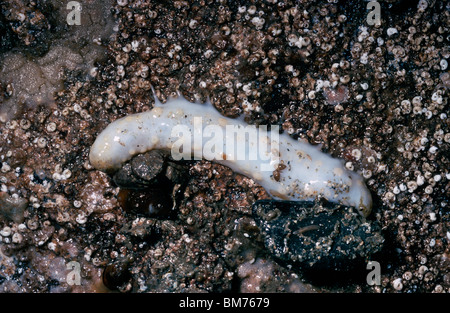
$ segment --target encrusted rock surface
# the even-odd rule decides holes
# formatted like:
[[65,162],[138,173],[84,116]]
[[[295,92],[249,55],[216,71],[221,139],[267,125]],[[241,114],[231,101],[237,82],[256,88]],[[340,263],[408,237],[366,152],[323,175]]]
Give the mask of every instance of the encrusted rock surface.
[[[67,10],[62,7],[49,13],[48,8],[17,0],[1,4],[0,29],[2,33],[0,63],[12,54],[35,65],[56,47],[67,47],[92,63],[58,67],[61,85],[51,97],[35,97],[27,101],[8,101],[18,93],[13,77],[7,81],[0,77],[0,108],[6,111],[0,126],[0,291],[31,292],[103,291],[109,288],[125,292],[180,291],[304,291],[313,289],[318,291],[385,292],[446,292],[450,291],[449,149],[450,141],[448,101],[449,73],[449,4],[445,1],[379,1],[382,11],[380,24],[371,26],[366,23],[367,12],[365,1],[132,1],[87,1],[81,16],[93,26],[73,30],[64,23]],[[209,97],[216,108],[226,116],[243,116],[249,124],[278,124],[292,136],[320,145],[322,150],[344,160],[347,168],[362,172],[375,201],[372,220],[378,222],[386,242],[375,260],[381,264],[381,286],[369,286],[366,282],[366,270],[330,283],[315,281],[304,272],[277,262],[266,249],[251,211],[254,201],[269,198],[253,181],[217,164],[201,161],[188,164],[188,179],[177,192],[177,208],[167,217],[151,216],[122,209],[119,199],[120,190],[110,175],[93,170],[88,161],[89,148],[98,133],[118,117],[151,109],[154,97],[151,87],[162,102],[179,91],[189,100],[202,101]],[[73,261],[79,264],[81,285],[69,284],[67,264]],[[95,12],[111,12],[111,23]],[[162,191],[171,195],[174,188],[163,186]],[[76,45],[66,46],[72,35]]]

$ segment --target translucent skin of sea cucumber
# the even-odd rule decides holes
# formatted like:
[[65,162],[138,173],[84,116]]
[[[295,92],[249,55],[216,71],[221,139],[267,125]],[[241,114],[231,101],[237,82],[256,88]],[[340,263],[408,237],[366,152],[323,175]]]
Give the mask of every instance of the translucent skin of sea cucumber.
[[[177,156],[192,159],[205,158],[204,149],[211,146],[213,137],[221,139],[216,146],[217,151],[205,159],[217,162],[253,179],[265,189],[273,198],[291,200],[312,200],[319,196],[323,197],[332,202],[336,202],[357,208],[364,217],[371,212],[372,201],[370,193],[359,174],[349,171],[343,166],[343,162],[320,151],[318,147],[295,140],[286,134],[280,134],[277,141],[276,135],[271,147],[267,146],[257,153],[253,153],[255,149],[261,149],[261,142],[254,142],[250,136],[236,136],[236,150],[230,153],[227,144],[226,128],[233,126],[248,130],[255,129],[258,136],[252,138],[265,138],[267,134],[256,127],[248,125],[240,119],[225,118],[209,103],[201,104],[188,102],[182,96],[162,104],[157,100],[154,108],[147,112],[130,115],[117,120],[110,124],[98,136],[91,148],[90,155],[90,162],[96,169],[108,172],[116,171],[125,162],[137,154],[154,149],[170,150],[176,145],[183,144],[183,148],[190,147],[190,151],[185,151]],[[278,171],[279,179],[274,178],[274,171],[280,163],[286,165],[284,169]],[[238,147],[244,139],[245,152]],[[214,135],[211,131],[221,132],[223,136]],[[239,158],[239,153],[244,153],[245,158]],[[187,136],[183,131],[190,132],[191,136]]]

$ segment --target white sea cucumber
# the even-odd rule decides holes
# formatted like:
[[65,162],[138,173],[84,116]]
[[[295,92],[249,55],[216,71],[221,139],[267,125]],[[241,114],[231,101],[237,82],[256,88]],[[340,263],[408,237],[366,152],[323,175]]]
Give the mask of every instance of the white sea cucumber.
[[[152,110],[123,117],[111,123],[99,134],[90,150],[90,162],[96,169],[109,172],[119,169],[124,162],[131,159],[134,155],[156,149],[162,149],[181,152],[178,148],[182,143],[182,149],[188,149],[177,156],[186,158],[192,155],[196,159],[205,158],[204,151],[214,151],[206,159],[214,161],[229,167],[233,170],[249,177],[262,186],[274,198],[289,200],[312,200],[319,196],[323,197],[332,202],[336,202],[357,208],[362,216],[368,216],[372,206],[371,195],[360,175],[345,168],[342,161],[320,151],[318,147],[294,139],[285,133],[270,138],[263,128],[251,127],[241,119],[233,119],[222,116],[209,102],[204,104],[192,103],[180,96],[163,104],[156,100]],[[234,128],[248,131],[248,135],[238,135],[236,139],[237,146],[244,141],[245,149],[230,149],[230,143],[234,146],[233,140],[226,129]],[[235,156],[235,152],[244,154],[244,158]],[[192,138],[186,136],[186,131],[193,135]],[[258,137],[249,134],[254,130]],[[252,153],[256,149],[261,149],[259,153]],[[261,142],[268,144],[261,148]],[[259,148],[257,143],[255,138],[259,138]],[[205,137],[211,138],[205,141]]]

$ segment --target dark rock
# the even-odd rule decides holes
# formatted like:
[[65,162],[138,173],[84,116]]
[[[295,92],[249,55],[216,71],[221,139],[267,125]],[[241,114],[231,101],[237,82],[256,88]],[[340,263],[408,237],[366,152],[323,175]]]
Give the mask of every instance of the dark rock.
[[257,224],[264,238],[265,244],[273,256],[287,263],[296,265],[303,269],[322,269],[340,271],[348,271],[368,260],[369,256],[381,249],[383,241],[379,226],[364,219],[353,208],[331,203],[323,203],[308,201],[259,200],[253,206],[253,212]]
[[130,163],[132,170],[136,177],[142,180],[149,182],[157,178],[159,174],[161,174],[165,166],[165,162],[166,156],[162,151],[156,150],[152,150],[144,154],[140,154],[133,158]]
[[124,165],[114,174],[113,179],[116,185],[122,188],[131,189],[135,189],[139,190],[144,189],[149,185],[149,182],[140,179],[135,176],[133,171],[132,168],[131,164],[128,163]]

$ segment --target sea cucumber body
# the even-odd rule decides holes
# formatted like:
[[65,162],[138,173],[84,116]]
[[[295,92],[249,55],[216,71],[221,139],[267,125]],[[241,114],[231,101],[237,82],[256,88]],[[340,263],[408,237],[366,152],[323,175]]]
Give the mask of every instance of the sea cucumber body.
[[[334,158],[320,151],[318,147],[295,140],[286,134],[270,139],[261,129],[254,127],[260,140],[265,137],[267,141],[273,140],[272,145],[260,153],[252,153],[253,159],[249,156],[254,149],[261,149],[257,142],[253,142],[250,136],[236,137],[238,148],[240,139],[245,141],[245,151],[233,151],[243,153],[248,157],[240,158],[228,153],[226,128],[232,126],[250,129],[248,125],[240,119],[233,119],[222,116],[210,103],[204,104],[191,103],[181,97],[169,100],[165,105],[158,102],[152,110],[127,116],[110,123],[99,135],[90,150],[90,162],[96,169],[109,172],[119,169],[122,164],[137,154],[156,149],[170,150],[181,141],[179,132],[173,130],[182,129],[189,130],[193,136],[186,139],[190,151],[183,151],[183,157],[193,156],[195,160],[204,157],[204,148],[212,142],[204,138],[199,146],[194,141],[206,133],[212,136],[211,129],[224,134],[223,144],[215,152],[213,160],[255,180],[259,184],[274,198],[290,200],[312,200],[320,195],[328,200],[357,208],[363,216],[367,216],[371,210],[372,203],[371,196],[360,175],[345,168],[342,161]],[[278,167],[278,171],[279,177],[275,177],[274,172]]]

